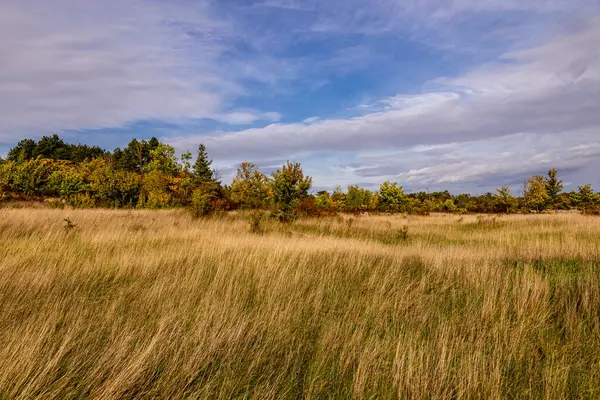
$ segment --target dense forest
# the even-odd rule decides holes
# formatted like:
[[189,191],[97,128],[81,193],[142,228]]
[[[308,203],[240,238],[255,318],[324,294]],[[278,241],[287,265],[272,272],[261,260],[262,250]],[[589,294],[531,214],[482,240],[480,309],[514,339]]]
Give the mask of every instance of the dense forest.
[[269,176],[262,173],[256,164],[242,161],[231,184],[225,185],[217,179],[204,145],[200,143],[194,164],[192,154],[188,152],[177,157],[173,147],[154,138],[147,141],[134,139],[123,149],[118,148],[111,152],[95,146],[67,144],[57,135],[43,137],[39,141],[24,139],[9,151],[6,160],[0,159],[0,201],[37,200],[59,207],[67,205],[79,208],[103,207],[120,208],[155,208],[188,207],[198,216],[207,215],[217,211],[239,209],[272,210],[281,220],[290,220],[299,215],[326,215],[340,212],[357,213],[361,212],[412,213],[425,215],[431,212],[486,213],[535,212],[576,209],[586,213],[598,214],[600,209],[600,196],[588,183],[569,193],[563,191],[563,184],[554,168],[545,176],[535,175],[524,181],[522,196],[514,196],[507,187],[498,188],[495,192],[476,196],[465,194],[452,195],[448,191],[407,193],[397,182],[383,182],[377,192],[351,185],[344,191],[340,186],[332,192],[322,191],[311,193],[312,178],[305,175],[299,163],[288,162]]

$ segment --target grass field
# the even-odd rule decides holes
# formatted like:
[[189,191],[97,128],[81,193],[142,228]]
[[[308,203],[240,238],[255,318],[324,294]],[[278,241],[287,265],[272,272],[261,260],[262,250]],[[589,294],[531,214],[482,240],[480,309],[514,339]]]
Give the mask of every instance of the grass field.
[[[575,215],[554,215],[485,217],[442,215],[425,217],[381,216],[345,217],[299,221],[288,227],[265,222],[262,234],[250,233],[247,219],[233,215],[211,220],[193,220],[182,211],[137,211],[0,209],[0,398],[251,398],[255,399],[530,398],[600,398],[600,218]],[[65,229],[65,218],[76,226]]]

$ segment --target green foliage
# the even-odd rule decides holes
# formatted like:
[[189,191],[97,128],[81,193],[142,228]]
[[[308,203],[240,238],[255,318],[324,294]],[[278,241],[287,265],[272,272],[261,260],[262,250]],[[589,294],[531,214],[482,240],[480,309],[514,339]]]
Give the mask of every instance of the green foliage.
[[87,171],[89,175],[89,182],[90,190],[97,199],[106,206],[113,207],[132,207],[136,205],[140,197],[141,186],[141,182],[139,177],[136,173],[116,168],[103,160],[94,160],[87,165]]
[[152,161],[151,154],[161,143],[154,137],[148,141],[144,140],[140,141],[134,139],[121,151],[118,147],[113,154],[113,161],[118,168],[124,170],[141,174],[143,174],[148,164]]
[[155,169],[144,175],[142,183],[142,190],[138,207],[157,208],[167,208],[171,206],[173,199],[170,190],[171,176],[168,174],[163,172],[158,169]]
[[175,176],[182,170],[175,155],[175,151],[173,147],[166,144],[160,143],[150,151],[149,163],[145,166],[145,172],[152,172],[156,171],[169,176]]
[[558,202],[558,197],[564,188],[563,181],[557,178],[557,170],[554,168],[548,171],[548,178],[546,178],[545,183],[546,191],[548,195],[548,206],[553,209],[555,208]]
[[11,175],[8,179],[11,191],[22,193],[28,196],[43,196],[41,195],[56,196],[57,194],[55,184],[50,181],[54,173],[70,166],[68,162],[37,157],[39,158],[28,160],[20,164],[15,164],[13,169],[11,169]]
[[503,186],[502,188],[496,189],[495,197],[498,204],[504,212],[508,213],[517,206],[517,201],[512,195],[508,186]]
[[187,173],[188,172],[191,170],[191,163],[192,155],[189,151],[181,155],[181,160],[183,168],[183,171]]
[[546,206],[548,204],[549,198],[544,177],[539,175],[535,175],[525,181],[524,186],[524,199],[526,206],[529,210],[542,211]]
[[198,148],[198,154],[195,162],[193,168],[193,174],[197,182],[200,183],[211,182],[218,183],[214,175],[214,170],[211,169],[212,160],[209,159],[206,150],[205,144],[200,144]]
[[371,209],[373,198],[373,194],[369,190],[359,187],[355,185],[350,185],[345,197],[345,211],[353,213],[363,212],[368,211]]
[[578,186],[578,191],[573,191],[571,194],[571,200],[573,204],[579,209],[584,212],[589,212],[600,206],[600,200],[598,194],[594,193],[593,187],[589,184]]
[[240,205],[240,207],[248,209],[260,209],[268,207],[271,199],[271,189],[268,177],[259,170],[258,165],[248,162],[242,162],[238,168],[236,177],[233,180],[231,187],[231,200]]
[[12,182],[14,171],[16,167],[16,163],[12,161],[6,161],[0,164],[0,200],[5,199],[12,188]]
[[16,146],[9,150],[7,160],[20,163],[35,158],[34,154],[36,153],[37,144],[34,140],[30,139],[22,139]]
[[458,211],[458,207],[455,205],[453,200],[452,199],[448,199],[443,203],[441,207],[441,211],[446,212],[453,213]]
[[346,195],[343,191],[341,187],[342,186],[337,185],[334,190],[331,196],[331,198],[333,202],[334,211],[339,212],[345,211],[346,209]]
[[88,190],[88,186],[86,182],[86,179],[76,166],[70,165],[65,165],[63,168],[57,169],[49,176],[48,187],[49,191],[57,194],[63,198],[69,198],[77,194],[83,193]]
[[31,139],[26,139],[22,140],[8,152],[8,160],[14,161],[20,163],[37,158],[36,157],[59,160],[66,160],[74,162],[80,162],[105,156],[107,152],[96,146],[92,147],[80,144],[76,145],[66,144],[57,134],[50,136],[44,136],[37,142]]
[[271,182],[274,201],[278,211],[278,217],[283,222],[288,222],[296,218],[295,206],[302,198],[306,197],[312,184],[312,177],[305,177],[302,169],[300,163],[295,163],[288,161],[284,166],[273,173]]
[[401,186],[398,186],[396,182],[385,181],[380,187],[379,194],[379,207],[380,211],[393,213],[395,212],[399,212],[403,210],[403,206],[406,202],[406,198],[403,190]]
[[74,194],[69,197],[67,201],[68,205],[74,208],[80,208],[84,209],[97,207],[97,202],[95,198],[91,194],[86,192],[87,193],[82,193]]
[[200,184],[198,188],[193,191],[190,210],[194,218],[200,218],[208,216],[215,212],[217,208],[217,204],[219,189],[219,185],[213,182],[205,182]]
[[315,198],[316,205],[321,212],[327,213],[331,213],[335,212],[335,204],[330,194],[326,191],[320,191]]
[[[567,210],[576,207],[585,212],[591,212],[600,208],[599,195],[595,193],[590,185],[583,185],[573,193],[563,193],[563,182],[558,178],[556,169],[549,170],[547,176],[536,175],[525,181],[523,197],[515,198],[505,186],[495,192],[478,195],[461,194],[453,195],[447,191],[406,193],[397,182],[385,182],[374,192],[351,184],[345,193],[338,185],[332,192],[322,191],[313,196],[308,194],[313,179],[304,176],[300,164],[289,162],[270,178],[261,172],[256,164],[242,161],[230,187],[222,187],[216,178],[204,145],[200,143],[195,164],[191,164],[192,154],[186,151],[178,161],[173,147],[152,137],[149,141],[132,139],[124,149],[116,148],[112,154],[97,147],[67,144],[57,135],[42,137],[39,141],[24,139],[11,149],[6,160],[0,160],[0,200],[18,199],[39,200],[46,198],[60,198],[58,204],[79,207],[125,207],[152,208],[185,207],[201,204],[211,204],[222,208],[265,209],[275,206],[277,215],[283,221],[291,221],[299,215],[321,215],[341,212],[356,213],[375,211],[393,213],[403,212],[425,215],[434,212],[510,213],[519,210],[542,211],[548,208]],[[208,194],[202,189],[197,192],[206,182],[216,185],[216,195]],[[207,197],[212,201],[198,200]]]

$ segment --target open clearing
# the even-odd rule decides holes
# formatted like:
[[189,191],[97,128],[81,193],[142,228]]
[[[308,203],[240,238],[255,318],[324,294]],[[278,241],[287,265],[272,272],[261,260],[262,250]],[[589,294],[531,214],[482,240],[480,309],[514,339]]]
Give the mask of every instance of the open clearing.
[[[378,216],[305,219],[286,227],[263,222],[263,234],[250,233],[247,218],[235,215],[195,221],[182,211],[143,211],[0,209],[0,398],[253,398],[257,399],[340,398],[600,398],[600,218],[575,215],[516,215],[497,217],[438,215],[426,217]],[[68,218],[75,227],[64,228]]]

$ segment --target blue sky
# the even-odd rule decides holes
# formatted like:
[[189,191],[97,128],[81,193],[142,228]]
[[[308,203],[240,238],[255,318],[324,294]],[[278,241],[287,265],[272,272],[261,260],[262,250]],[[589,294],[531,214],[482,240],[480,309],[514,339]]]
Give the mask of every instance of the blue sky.
[[600,4],[590,0],[451,0],[331,0],[327,1],[305,0],[103,0],[0,0],[0,155],[22,138],[58,133],[70,141],[97,144],[110,149],[126,144],[132,138],[160,137],[181,152],[205,143],[224,182],[230,180],[240,160],[255,161],[268,172],[288,159],[300,161],[318,189],[358,184],[375,189],[383,180],[395,180],[409,190],[449,189],[454,192],[480,193],[508,183],[516,190],[526,176],[557,167],[570,188],[585,183],[600,184]]

